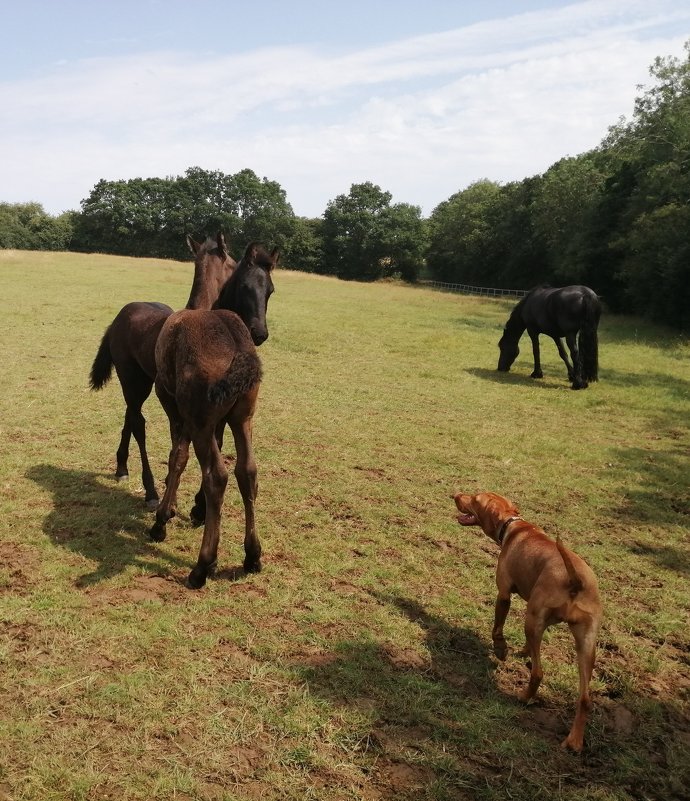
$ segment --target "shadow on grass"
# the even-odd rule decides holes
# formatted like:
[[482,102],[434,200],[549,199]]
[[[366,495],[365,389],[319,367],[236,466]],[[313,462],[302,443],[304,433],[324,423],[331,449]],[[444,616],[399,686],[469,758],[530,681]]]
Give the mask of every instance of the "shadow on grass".
[[559,382],[558,377],[554,375],[541,379],[533,379],[530,375],[531,367],[525,373],[513,370],[506,372],[502,372],[495,369],[483,368],[466,368],[465,372],[481,379],[491,381],[498,384],[511,385],[528,386],[546,390],[561,390],[570,386],[565,369],[563,371],[563,381]]
[[663,326],[637,317],[611,314],[605,314],[599,329],[600,340],[604,340],[604,348],[607,343],[634,344],[656,347],[662,350],[671,350],[688,341],[688,334],[672,328]]
[[[659,372],[632,373],[604,367],[600,371],[600,379],[612,385],[626,388],[635,387],[642,387],[660,393],[660,404],[662,392],[672,400],[687,404],[690,397],[690,381],[682,378]],[[682,418],[687,426],[687,410],[683,410]],[[659,408],[658,412],[667,411]]]
[[372,723],[351,746],[353,753],[372,764],[364,769],[381,798],[411,799],[476,797],[457,793],[461,789],[485,783],[475,762],[453,746],[459,742],[478,745],[485,737],[488,723],[486,714],[477,714],[488,694],[501,726],[509,725],[519,712],[519,704],[495,691],[491,676],[493,666],[485,644],[469,629],[456,628],[426,612],[423,607],[411,600],[372,593],[378,603],[394,607],[411,621],[424,629],[430,661],[421,656],[419,650],[377,641],[367,637],[339,642],[332,652],[294,666],[301,678],[308,683],[311,694],[325,699],[337,707],[350,707]]
[[683,754],[690,728],[678,705],[638,694],[628,699],[630,710],[602,695],[595,696],[595,708],[587,730],[585,752],[577,756],[558,747],[567,732],[575,711],[576,681],[568,698],[547,705],[542,699],[526,708],[512,693],[527,680],[527,669],[510,656],[500,682],[505,686],[515,672],[515,686],[500,690],[488,646],[471,629],[454,627],[409,598],[372,593],[379,602],[392,607],[424,631],[428,659],[421,657],[418,650],[378,642],[368,637],[339,643],[331,653],[295,667],[311,692],[338,707],[349,707],[363,719],[357,741],[348,746],[352,753],[359,753],[374,789],[383,797],[400,799],[465,798],[492,800],[507,796],[525,801],[544,796],[582,801],[586,799],[680,798],[689,777]]
[[[631,520],[637,524],[647,521],[657,524],[674,525],[682,529],[690,526],[690,492],[687,481],[688,461],[688,449],[680,446],[669,451],[656,451],[637,447],[614,450],[615,469],[624,488],[625,503],[614,511],[619,518]],[[629,543],[631,552],[650,557],[661,567],[690,575],[690,558],[686,550],[675,548],[667,543]],[[636,476],[633,484],[631,476]]]
[[97,563],[97,569],[78,578],[76,586],[87,586],[111,577],[132,565],[151,572],[165,572],[171,568],[189,567],[189,563],[165,552],[160,546],[148,540],[145,520],[154,518],[144,511],[142,500],[122,491],[114,482],[112,488],[101,484],[102,476],[92,472],[73,470],[46,464],[30,467],[25,476],[53,494],[54,508],[43,521],[43,530],[53,543],[83,556]]

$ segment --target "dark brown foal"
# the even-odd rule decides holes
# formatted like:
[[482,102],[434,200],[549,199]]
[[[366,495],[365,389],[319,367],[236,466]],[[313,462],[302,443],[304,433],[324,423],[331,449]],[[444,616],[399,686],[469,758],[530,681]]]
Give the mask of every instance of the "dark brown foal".
[[261,365],[255,347],[269,337],[265,319],[268,300],[273,290],[271,273],[278,257],[276,250],[271,255],[252,243],[221,294],[220,303],[235,304],[237,313],[224,308],[207,311],[183,310],[172,315],[165,321],[156,345],[156,392],[169,418],[172,443],[164,496],[156,512],[156,520],[150,531],[151,538],[160,542],[166,537],[166,524],[175,514],[177,493],[182,473],[186,466],[191,442],[201,467],[204,521],[204,533],[197,563],[188,577],[189,586],[196,589],[203,586],[217,559],[222,507],[228,476],[221,454],[217,435],[227,424],[232,432],[236,450],[235,474],[245,510],[244,570],[257,573],[261,568],[261,548],[255,525],[255,504],[257,493],[257,468],[252,449],[252,424],[261,378]]
[[[116,456],[116,478],[122,480],[128,478],[128,463],[130,439],[133,434],[139,448],[142,465],[142,481],[145,492],[145,503],[148,508],[155,509],[159,500],[146,449],[146,423],[141,409],[151,392],[155,377],[155,344],[165,321],[173,312],[168,305],[152,302],[132,302],[123,307],[106,330],[91,369],[90,382],[92,390],[100,390],[110,379],[114,365],[126,404],[125,416],[120,442]],[[223,234],[219,232],[215,239],[209,239],[201,245],[187,235],[187,243],[195,258],[195,269],[193,282],[186,309],[211,309],[237,264],[229,255]]]

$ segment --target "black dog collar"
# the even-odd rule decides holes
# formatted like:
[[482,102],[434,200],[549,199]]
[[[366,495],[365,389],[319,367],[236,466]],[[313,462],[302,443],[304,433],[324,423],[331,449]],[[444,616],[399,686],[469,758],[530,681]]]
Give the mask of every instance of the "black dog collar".
[[512,523],[518,520],[521,520],[522,518],[518,516],[513,516],[504,521],[498,531],[496,535],[495,539],[499,546],[501,546],[503,542],[508,526]]

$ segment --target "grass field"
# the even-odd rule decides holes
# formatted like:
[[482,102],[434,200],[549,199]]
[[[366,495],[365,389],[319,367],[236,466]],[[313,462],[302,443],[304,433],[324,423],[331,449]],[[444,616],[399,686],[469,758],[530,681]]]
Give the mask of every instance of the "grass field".
[[[392,283],[366,285],[278,270],[269,311],[270,339],[260,348],[265,374],[254,428],[260,490],[256,517],[265,555],[262,574],[242,576],[242,505],[232,477],[226,495],[218,574],[198,593],[182,586],[201,542],[187,517],[200,477],[192,458],[181,486],[179,513],[164,544],[148,541],[138,456],[133,448],[129,483],[114,482],[114,460],[124,406],[116,379],[100,394],[87,389],[88,372],[104,329],[125,302],[150,299],[184,306],[191,282],[192,264],[82,255],[0,251],[2,372],[0,403],[0,800],[82,800],[377,799],[686,799],[690,780],[690,636],[688,632],[690,348],[687,339],[634,319],[605,315],[600,330],[600,381],[585,391],[572,392],[554,346],[543,342],[544,381],[532,381],[528,341],[510,374],[496,373],[497,340],[513,303],[448,295]],[[606,611],[593,684],[595,706],[581,757],[558,748],[573,717],[577,683],[572,640],[565,626],[548,631],[543,649],[545,675],[538,703],[526,708],[515,697],[528,676],[524,661],[513,655],[500,664],[491,653],[496,547],[478,530],[458,527],[450,495],[457,490],[491,489],[516,500],[524,516],[581,553],[598,575]],[[169,444],[167,422],[154,396],[146,406],[153,473],[162,486]],[[521,647],[523,602],[516,598],[505,631],[511,646]]]

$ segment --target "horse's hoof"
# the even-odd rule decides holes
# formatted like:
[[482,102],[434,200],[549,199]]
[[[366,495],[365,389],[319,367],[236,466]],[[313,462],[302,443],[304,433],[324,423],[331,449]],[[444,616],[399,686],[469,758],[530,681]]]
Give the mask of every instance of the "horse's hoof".
[[205,569],[196,566],[190,573],[187,579],[186,586],[190,589],[199,590],[206,584],[207,573]]
[[120,483],[121,482],[126,481],[130,478],[128,473],[123,473],[125,474],[116,474],[115,477],[116,482]]
[[145,500],[145,508],[149,511],[155,511],[159,504],[159,498],[153,498]]
[[531,375],[531,377],[535,379],[539,379],[543,378],[543,372],[541,371],[534,371]]
[[165,540],[167,533],[165,526],[157,522],[156,521],[149,531],[149,535],[152,540],[156,542],[161,542]]
[[493,648],[495,656],[501,661],[505,661],[508,653],[508,648],[506,642],[500,642],[494,644]]
[[190,512],[190,521],[193,526],[198,527],[204,525],[205,521],[205,510],[201,510],[195,505]]
[[574,382],[572,385],[572,389],[575,390],[585,389],[589,386],[587,382]]
[[243,566],[245,573],[259,573],[262,569],[262,565],[260,559],[255,559],[249,560],[247,557],[244,561]]

